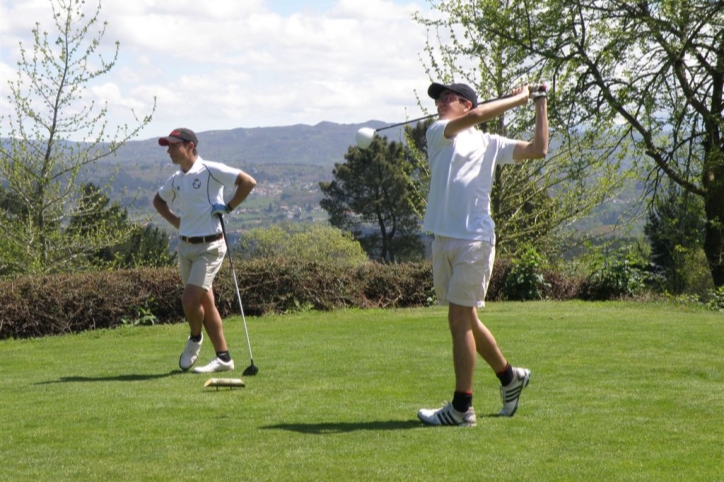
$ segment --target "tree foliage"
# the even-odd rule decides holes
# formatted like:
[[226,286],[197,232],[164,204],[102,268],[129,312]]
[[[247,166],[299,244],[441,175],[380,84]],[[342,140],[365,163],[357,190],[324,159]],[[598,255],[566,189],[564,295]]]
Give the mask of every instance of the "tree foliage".
[[434,121],[434,119],[429,119],[412,125],[406,125],[404,129],[408,162],[408,168],[406,172],[408,183],[408,189],[410,198],[409,203],[421,219],[424,217],[425,210],[430,183],[430,172],[427,154],[427,144],[426,133],[428,128]]
[[[84,14],[85,2],[77,0],[49,0],[56,29],[52,34],[41,30],[38,22],[33,30],[34,42],[33,51],[29,53],[21,43],[16,80],[8,81],[11,93],[8,97],[15,113],[0,118],[3,131],[0,135],[0,181],[4,186],[3,203],[0,207],[0,236],[5,240],[0,246],[5,274],[56,272],[78,268],[90,254],[128,239],[135,227],[127,223],[125,231],[98,226],[91,230],[65,229],[72,217],[90,219],[102,207],[86,197],[86,203],[81,203],[84,172],[96,162],[113,154],[150,122],[151,115],[138,119],[135,127],[122,126],[115,129],[113,135],[108,134],[107,105],[99,106],[84,99],[86,85],[110,71],[117,59],[120,45],[116,42],[114,56],[108,61],[98,54],[107,24],[99,22],[100,2],[91,16]],[[75,137],[85,141],[71,141]]]
[[321,263],[332,262],[354,266],[362,264],[367,261],[367,256],[361,246],[351,235],[336,228],[321,224],[299,223],[284,223],[265,228],[254,228],[245,232],[234,250],[236,254],[244,259],[293,259],[300,262],[317,262]]
[[[66,236],[77,237],[95,237],[103,233],[123,240],[116,244],[102,247],[86,255],[87,262],[92,266],[107,268],[132,268],[141,266],[160,267],[172,265],[176,256],[169,251],[169,244],[167,234],[156,226],[133,224],[128,218],[128,212],[117,203],[113,203],[96,185],[88,183],[81,186],[81,196],[78,202],[79,210],[71,218],[65,232]],[[115,237],[112,233],[119,233]]]
[[[662,179],[670,179],[687,192],[702,198],[706,217],[704,248],[716,286],[724,285],[724,48],[724,2],[720,0],[657,0],[596,2],[589,0],[544,0],[533,3],[480,0],[466,3],[462,22],[472,33],[495,36],[525,52],[526,58],[535,59],[550,73],[556,87],[555,102],[564,107],[567,126],[596,126],[604,124],[614,127],[607,133],[613,145],[628,141],[649,161],[649,184],[655,187]],[[454,1],[443,5],[462,3]]]
[[[514,257],[534,244],[540,253],[560,253],[585,242],[585,234],[568,228],[592,212],[594,208],[615,197],[622,188],[627,175],[622,169],[622,162],[630,153],[626,142],[613,142],[610,132],[616,126],[610,122],[593,122],[585,127],[570,122],[570,103],[565,93],[568,84],[572,82],[572,74],[557,71],[533,49],[522,46],[509,34],[499,35],[500,30],[517,31],[525,21],[516,3],[490,0],[451,0],[430,2],[440,15],[431,20],[418,15],[417,20],[429,29],[424,61],[430,80],[466,82],[478,91],[482,100],[507,95],[513,86],[549,78],[549,121],[551,132],[550,152],[546,159],[526,162],[520,165],[497,167],[491,202],[492,215],[496,224],[496,248]],[[489,132],[512,138],[529,139],[535,121],[530,109],[524,107],[510,111],[481,127]]]
[[391,262],[415,259],[422,257],[422,246],[419,240],[419,208],[420,196],[414,193],[410,180],[410,174],[415,168],[404,145],[395,141],[389,142],[386,137],[376,136],[367,150],[351,146],[345,155],[346,163],[336,163],[333,172],[334,181],[320,183],[320,188],[324,196],[319,205],[328,213],[332,225],[340,229],[352,232],[371,258]]
[[650,206],[644,231],[651,245],[651,262],[657,272],[665,279],[664,286],[670,293],[680,294],[686,291],[691,269],[690,260],[702,246],[705,233],[705,222],[703,204],[701,198],[685,191],[671,180],[667,189],[655,196]]

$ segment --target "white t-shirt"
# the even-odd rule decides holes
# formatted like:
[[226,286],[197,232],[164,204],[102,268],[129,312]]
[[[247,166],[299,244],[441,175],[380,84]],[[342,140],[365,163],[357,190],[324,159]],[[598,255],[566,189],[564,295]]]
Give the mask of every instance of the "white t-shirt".
[[459,133],[452,139],[445,138],[444,131],[449,120],[438,120],[429,127],[426,134],[428,155],[431,172],[430,189],[423,229],[436,235],[466,240],[485,241],[495,244],[494,222],[490,214],[490,201],[495,165],[513,163],[513,150],[518,141],[499,136],[485,133],[475,128],[469,128]]
[[198,155],[196,160],[189,171],[185,173],[180,170],[170,177],[158,191],[159,196],[166,202],[179,212],[180,220],[179,235],[190,237],[197,236],[205,236],[222,232],[219,220],[216,216],[211,216],[212,204],[224,203],[224,188],[233,189],[240,170],[217,162],[205,161]]

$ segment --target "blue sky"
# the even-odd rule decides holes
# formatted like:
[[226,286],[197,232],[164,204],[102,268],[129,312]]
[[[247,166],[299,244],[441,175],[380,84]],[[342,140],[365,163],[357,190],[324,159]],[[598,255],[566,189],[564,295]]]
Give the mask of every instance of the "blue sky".
[[[330,10],[340,2],[335,1],[325,0],[267,0],[266,3],[269,8],[278,14],[286,16],[296,13],[303,12],[322,12]],[[426,0],[392,0],[390,3],[402,6],[413,5],[417,5],[420,9],[425,10],[429,8],[429,2]],[[367,3],[363,0],[353,3],[359,4],[361,9]]]
[[[111,124],[133,123],[132,113],[148,114],[155,96],[157,107],[152,123],[139,135],[139,140],[167,134],[173,127],[186,126],[198,131],[304,124],[313,125],[319,122],[360,123],[373,119],[394,123],[423,114],[416,95],[422,95],[424,108],[432,109],[432,102],[424,97],[429,81],[419,56],[424,54],[426,29],[412,19],[413,13],[431,14],[428,0],[214,0],[206,3],[193,0],[103,0],[100,18],[109,23],[102,46],[112,47],[116,39],[121,43],[119,60],[112,71],[89,85],[85,101],[107,102]],[[8,96],[7,80],[15,77],[20,42],[32,51],[32,31],[35,21],[52,30],[51,0],[3,0],[0,11],[0,106],[3,116],[13,115]]]

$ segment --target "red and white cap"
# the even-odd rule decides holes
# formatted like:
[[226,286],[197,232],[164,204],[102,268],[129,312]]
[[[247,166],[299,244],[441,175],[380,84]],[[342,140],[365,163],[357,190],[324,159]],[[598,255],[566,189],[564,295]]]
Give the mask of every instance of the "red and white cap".
[[187,142],[193,142],[195,146],[198,146],[198,139],[195,133],[191,130],[187,128],[177,128],[172,131],[168,136],[159,138],[157,143],[161,146],[167,146],[170,144],[186,141]]

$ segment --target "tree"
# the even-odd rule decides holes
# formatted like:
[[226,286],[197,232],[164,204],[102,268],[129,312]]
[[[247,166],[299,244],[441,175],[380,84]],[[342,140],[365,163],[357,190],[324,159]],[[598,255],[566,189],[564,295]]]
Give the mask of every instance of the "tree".
[[[113,233],[119,233],[119,238],[123,239],[127,231],[128,221],[127,211],[123,209],[116,203],[110,204],[110,199],[101,191],[99,187],[91,183],[84,183],[81,187],[80,197],[77,203],[77,210],[71,217],[64,233],[66,238],[76,239],[95,238],[101,233],[114,237]],[[115,245],[107,245],[87,254],[87,258],[91,264],[100,266],[111,265],[115,258]]]
[[408,174],[410,167],[404,146],[397,142],[388,142],[386,137],[377,136],[366,150],[351,146],[345,155],[346,163],[336,163],[333,172],[334,181],[319,184],[324,197],[319,204],[328,213],[332,226],[352,232],[372,258],[393,262],[408,259],[419,258],[422,254],[422,246],[419,240],[419,218],[411,202]]
[[[133,268],[139,266],[159,267],[172,265],[176,255],[169,252],[168,236],[157,227],[149,225],[143,226],[131,223],[128,218],[128,212],[117,203],[111,203],[110,199],[94,184],[88,183],[81,187],[81,197],[78,203],[79,209],[71,218],[65,231],[66,237],[96,237],[100,231],[119,240],[116,244],[101,247],[85,256],[90,266],[120,268]],[[83,263],[79,259],[76,267],[81,267]],[[118,233],[115,237],[113,233]]]
[[[86,169],[102,159],[115,154],[118,149],[150,122],[152,114],[137,120],[137,125],[117,127],[113,136],[107,134],[107,106],[97,107],[94,102],[83,101],[86,85],[112,69],[118,56],[119,44],[115,43],[115,53],[109,62],[101,56],[95,57],[105,33],[106,23],[99,24],[100,2],[91,17],[84,14],[84,2],[77,0],[50,0],[57,36],[41,31],[39,24],[33,29],[34,47],[31,55],[20,43],[21,59],[18,63],[17,79],[9,82],[14,115],[0,116],[0,125],[9,131],[0,133],[0,182],[5,185],[6,194],[19,208],[0,207],[0,237],[5,238],[2,255],[6,262],[6,273],[31,273],[52,272],[72,269],[89,254],[127,239],[134,228],[128,224],[126,232],[96,228],[91,235],[77,235],[77,230],[63,229],[72,217],[92,214],[99,206],[91,204],[79,204]],[[90,141],[70,141],[74,136]]]
[[130,236],[126,241],[116,248],[116,252],[114,258],[116,266],[120,268],[132,268],[141,266],[150,267],[162,267],[171,266],[175,263],[176,253],[172,253],[169,249],[169,238],[165,231],[156,226],[150,224],[144,225],[134,224]]
[[351,265],[358,265],[367,261],[367,256],[361,246],[351,235],[336,228],[316,223],[292,223],[288,222],[265,228],[254,228],[244,233],[234,251],[246,259],[271,258],[284,258],[310,262],[334,262]]
[[[425,50],[428,57],[424,61],[431,80],[466,82],[478,91],[482,100],[507,95],[513,86],[543,78],[554,79],[549,88],[549,122],[551,129],[551,149],[546,159],[526,162],[517,166],[497,166],[491,201],[491,213],[496,225],[496,249],[515,257],[534,245],[539,253],[559,254],[586,242],[586,236],[571,227],[604,202],[613,198],[622,190],[627,175],[620,164],[629,153],[626,144],[609,142],[608,127],[601,123],[587,129],[568,123],[569,113],[555,86],[568,80],[566,73],[556,72],[534,51],[522,47],[489,27],[481,13],[491,9],[510,10],[513,3],[489,0],[450,0],[431,3],[442,14],[431,20],[418,15],[416,20],[427,26],[430,35]],[[529,108],[512,110],[480,127],[493,134],[522,139],[530,138],[534,121]],[[501,12],[499,28],[515,29],[514,17],[506,18]]]
[[430,177],[430,171],[427,156],[427,146],[426,133],[428,128],[434,121],[434,119],[430,119],[411,125],[406,125],[404,129],[404,135],[406,142],[406,153],[407,159],[406,168],[404,171],[408,179],[409,203],[412,208],[420,218],[424,217],[427,195],[429,191]]
[[669,181],[669,185],[666,191],[655,196],[649,208],[648,217],[644,231],[649,240],[651,248],[651,263],[655,268],[665,279],[664,285],[671,293],[680,294],[688,288],[687,281],[690,277],[686,271],[690,271],[691,267],[688,262],[703,245],[705,228],[704,211],[701,198],[685,191],[672,181]]
[[479,0],[465,3],[469,6],[461,15],[461,22],[475,35],[492,35],[505,40],[544,64],[555,80],[560,80],[555,101],[566,106],[568,126],[589,127],[607,124],[614,143],[630,141],[649,163],[652,185],[668,178],[689,193],[702,198],[706,219],[704,249],[715,286],[724,286],[724,64],[724,0],[656,0],[595,2],[588,0],[544,0],[533,3]]
[[[6,191],[0,182],[0,211],[7,219],[18,220],[15,222],[26,222],[29,218],[29,213],[26,205],[16,196],[11,192]],[[7,276],[15,272],[13,261],[11,260],[21,258],[23,254],[21,248],[16,243],[12,243],[9,237],[4,236],[0,236],[0,268],[0,276]]]

